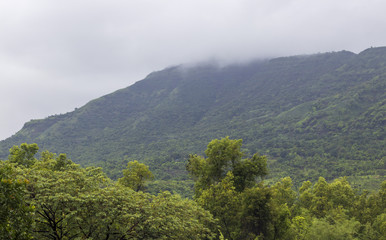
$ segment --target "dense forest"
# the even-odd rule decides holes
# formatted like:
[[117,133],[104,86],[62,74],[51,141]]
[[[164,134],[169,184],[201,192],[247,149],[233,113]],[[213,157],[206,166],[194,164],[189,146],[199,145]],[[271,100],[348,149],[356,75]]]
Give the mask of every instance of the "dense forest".
[[345,176],[356,186],[368,189],[376,189],[385,178],[386,160],[385,155],[386,95],[386,47],[368,49],[358,54],[345,51],[301,56],[284,57],[222,67],[211,64],[172,67],[153,73],[131,86],[94,100],[72,112],[29,122],[16,134],[0,143],[0,158],[6,159],[11,147],[25,142],[38,144],[41,149],[53,152],[65,152],[74,162],[85,166],[101,166],[110,178],[116,180],[122,176],[122,169],[130,162],[136,160],[149,166],[155,179],[149,188],[154,192],[165,190],[180,192],[183,196],[191,195],[193,183],[184,169],[190,153],[204,154],[206,144],[213,139],[227,137],[243,139],[243,152],[250,157],[257,152],[269,157],[268,165],[270,172],[266,180],[274,182],[289,175],[298,188],[306,180],[318,181],[319,176],[324,176],[328,181]]
[[386,47],[368,49],[358,54],[346,51],[258,60],[249,63],[224,66],[205,64],[172,67],[150,74],[143,80],[128,87],[94,100],[72,112],[27,122],[19,132],[0,143],[0,239],[226,239],[289,240],[312,239],[386,239]]
[[41,152],[39,160],[35,156],[39,148],[37,144],[23,144],[11,148],[8,159],[0,162],[0,239],[80,239],[230,239],[284,239],[288,240],[311,239],[340,239],[344,240],[357,239],[375,240],[386,239],[386,180],[371,194],[365,190],[360,193],[350,185],[345,177],[328,182],[322,176],[315,182],[305,181],[296,192],[293,187],[291,177],[286,177],[272,184],[267,184],[264,180],[268,173],[266,156],[255,154],[249,158],[242,153],[242,140],[233,140],[228,138],[211,140],[205,152],[206,157],[195,154],[190,155],[186,168],[195,182],[193,199],[182,198],[178,195],[165,192],[150,194],[146,189],[153,176],[147,165],[135,161],[129,162],[126,169],[122,169],[122,177],[115,181],[109,179],[100,167],[84,167],[74,163],[64,154],[55,154],[47,151]]

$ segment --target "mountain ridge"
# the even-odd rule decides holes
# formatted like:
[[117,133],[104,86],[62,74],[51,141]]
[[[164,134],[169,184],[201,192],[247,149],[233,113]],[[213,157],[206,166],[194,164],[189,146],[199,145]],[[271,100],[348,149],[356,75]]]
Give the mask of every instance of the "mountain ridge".
[[[43,149],[55,152],[65,152],[76,162],[86,165],[101,165],[115,177],[117,168],[134,159],[148,163],[163,178],[179,176],[185,180],[183,171],[187,153],[203,153],[207,143],[212,139],[228,136],[243,139],[246,154],[257,152],[269,155],[272,176],[280,177],[290,174],[299,175],[295,180],[304,180],[325,173],[333,178],[341,173],[350,176],[359,175],[384,176],[385,155],[383,150],[385,131],[385,111],[386,47],[367,49],[357,54],[346,51],[294,56],[254,61],[249,63],[219,67],[215,65],[175,66],[149,74],[146,78],[128,87],[93,100],[72,112],[29,122],[15,135],[0,142],[0,158],[5,158],[11,146],[25,142],[36,142]],[[353,145],[357,155],[349,153]],[[366,164],[373,164],[378,161],[378,165],[369,168]],[[328,164],[335,164],[337,169],[333,170]],[[362,134],[366,140],[355,139]]]

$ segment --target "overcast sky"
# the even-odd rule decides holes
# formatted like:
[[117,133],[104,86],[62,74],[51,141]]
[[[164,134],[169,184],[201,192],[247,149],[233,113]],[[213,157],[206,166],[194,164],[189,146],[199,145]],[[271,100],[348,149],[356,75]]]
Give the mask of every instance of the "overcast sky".
[[216,60],[226,63],[247,61],[254,58],[261,58],[346,50],[357,53],[369,47],[386,45],[386,1],[382,0],[103,0],[67,0],[63,1],[41,0],[0,0],[0,140],[8,137],[20,130],[25,122],[71,111],[93,99],[130,85],[146,76],[150,72],[181,63],[192,63],[207,60]]

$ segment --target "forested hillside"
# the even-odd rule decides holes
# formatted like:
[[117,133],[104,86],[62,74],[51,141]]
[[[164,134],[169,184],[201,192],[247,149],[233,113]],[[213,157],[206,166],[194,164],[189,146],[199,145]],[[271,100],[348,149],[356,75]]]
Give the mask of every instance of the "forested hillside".
[[[223,67],[207,64],[192,66],[178,66],[152,73],[142,80],[129,87],[94,100],[72,112],[29,122],[16,134],[0,143],[0,159],[6,159],[12,146],[25,142],[38,144],[40,148],[55,152],[65,152],[74,162],[87,166],[102,166],[109,176],[115,179],[121,176],[121,170],[129,161],[136,160],[148,164],[159,182],[166,181],[175,189],[180,186],[174,181],[188,179],[185,167],[189,153],[204,153],[207,144],[211,139],[227,137],[243,139],[243,151],[246,157],[256,152],[267,155],[271,179],[290,176],[296,184],[306,180],[317,180],[321,175],[328,180],[347,175],[354,185],[380,183],[385,178],[386,72],[386,47],[368,49],[358,54],[345,51],[311,55],[279,58]],[[154,184],[154,189],[165,184]]]

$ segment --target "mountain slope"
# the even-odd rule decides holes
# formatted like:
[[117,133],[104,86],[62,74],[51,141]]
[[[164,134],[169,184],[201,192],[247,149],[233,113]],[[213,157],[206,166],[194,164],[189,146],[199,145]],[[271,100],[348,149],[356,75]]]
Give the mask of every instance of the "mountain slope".
[[65,152],[76,162],[86,165],[101,165],[112,175],[116,176],[129,160],[136,159],[149,164],[159,178],[186,179],[184,168],[187,154],[194,153],[202,154],[208,142],[212,139],[228,136],[243,139],[246,154],[257,152],[268,155],[270,160],[271,176],[278,177],[289,175],[297,181],[316,178],[321,175],[331,179],[340,176],[366,176],[384,180],[385,168],[385,122],[386,48],[370,48],[358,54],[345,51],[330,53],[279,58],[263,61],[256,61],[248,64],[219,67],[204,64],[192,67],[179,66],[152,73],[144,79],[129,87],[94,100],[72,112],[26,123],[21,131],[0,143],[0,158],[6,158],[10,146],[26,142],[37,142],[41,148],[56,152]]

